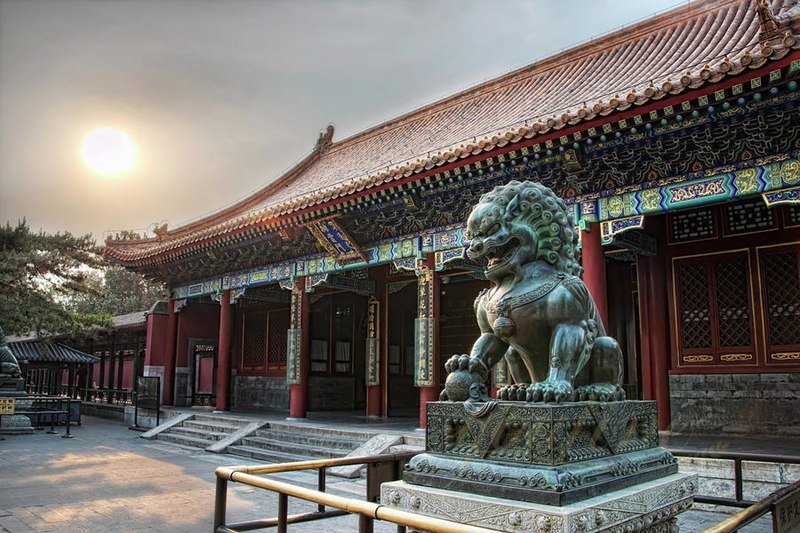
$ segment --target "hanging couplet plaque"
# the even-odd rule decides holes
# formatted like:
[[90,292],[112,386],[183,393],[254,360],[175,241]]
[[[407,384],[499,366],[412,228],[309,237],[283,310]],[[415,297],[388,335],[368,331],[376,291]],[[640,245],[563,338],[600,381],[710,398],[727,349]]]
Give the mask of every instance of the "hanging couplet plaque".
[[505,358],[501,358],[495,366],[493,370],[494,386],[499,387],[510,385],[508,373],[509,373],[508,366]]
[[428,267],[421,265],[418,272],[418,317],[415,321],[415,386],[434,386],[434,341],[435,333],[433,311],[434,272]]
[[380,385],[380,347],[379,336],[380,304],[378,300],[373,297],[370,297],[367,308],[367,324],[366,357],[367,364],[366,373],[366,381],[368,386]]
[[301,324],[302,300],[305,296],[304,291],[295,285],[291,291],[290,316],[290,327],[287,331],[287,371],[286,369],[287,383],[290,385],[296,385],[302,383],[301,362],[301,352],[302,348],[301,344],[302,334]]

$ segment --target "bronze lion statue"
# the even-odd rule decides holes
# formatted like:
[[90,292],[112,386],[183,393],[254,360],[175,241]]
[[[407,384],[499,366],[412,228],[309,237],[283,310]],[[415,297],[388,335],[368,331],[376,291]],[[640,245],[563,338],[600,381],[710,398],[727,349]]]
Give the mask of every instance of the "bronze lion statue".
[[454,355],[444,365],[449,375],[440,399],[454,401],[487,401],[486,382],[489,371],[504,356],[514,383],[498,391],[498,399],[537,402],[565,402],[583,400],[613,401],[625,399],[622,383],[622,354],[618,343],[607,335],[591,295],[580,277],[582,269],[578,261],[578,233],[569,218],[565,203],[546,187],[534,182],[511,181],[483,195],[468,217],[466,237],[471,241],[467,253],[470,258],[487,260],[485,274],[492,284],[475,300],[475,311],[481,332],[469,355]]

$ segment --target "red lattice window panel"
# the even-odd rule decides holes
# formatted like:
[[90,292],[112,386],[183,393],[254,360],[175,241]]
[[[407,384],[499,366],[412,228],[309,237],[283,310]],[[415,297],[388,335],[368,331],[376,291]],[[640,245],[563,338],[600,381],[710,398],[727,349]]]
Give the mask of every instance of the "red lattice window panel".
[[266,326],[267,312],[253,310],[245,312],[243,323],[242,362],[242,370],[264,370],[265,358]]
[[712,348],[711,313],[707,265],[703,263],[690,263],[678,266],[678,287],[680,306],[680,319],[682,338],[682,347],[685,349]]
[[739,252],[675,260],[676,305],[680,351],[679,356],[680,364],[699,365],[719,364],[728,365],[756,364],[753,327],[753,303],[751,297],[752,282],[748,254]]
[[267,320],[268,326],[267,361],[267,371],[274,371],[285,370],[286,366],[287,352],[287,334],[290,324],[290,314],[288,309],[274,310],[269,311]]
[[746,258],[740,256],[716,262],[716,290],[719,338],[719,347],[743,347],[752,345],[751,319],[751,312],[748,291],[749,283]]
[[797,249],[793,249],[763,254],[761,258],[763,274],[765,305],[764,313],[766,318],[770,352],[797,351],[800,347],[800,277],[798,269]]

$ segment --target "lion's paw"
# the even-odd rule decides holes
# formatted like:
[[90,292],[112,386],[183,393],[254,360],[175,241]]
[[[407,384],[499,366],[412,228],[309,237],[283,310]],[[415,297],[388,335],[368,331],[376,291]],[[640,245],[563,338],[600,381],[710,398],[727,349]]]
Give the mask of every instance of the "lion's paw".
[[599,401],[603,402],[624,400],[626,396],[625,391],[618,385],[606,383],[596,383],[579,387],[576,391],[577,400],[586,401]]
[[515,401],[526,401],[526,391],[530,384],[525,383],[523,384],[515,384],[504,386],[498,389],[497,394],[497,399]]
[[527,390],[526,395],[526,400],[530,402],[553,402],[557,403],[573,401],[575,397],[575,392],[572,386],[569,382],[561,380],[545,381],[532,384]]

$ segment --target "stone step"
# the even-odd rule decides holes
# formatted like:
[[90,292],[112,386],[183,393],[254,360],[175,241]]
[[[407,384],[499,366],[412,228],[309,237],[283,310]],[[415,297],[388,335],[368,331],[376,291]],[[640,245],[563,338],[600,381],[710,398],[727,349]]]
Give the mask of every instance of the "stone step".
[[242,426],[226,423],[214,421],[192,420],[188,420],[183,423],[183,427],[193,428],[207,431],[224,433],[228,434],[233,433],[241,428]]
[[254,448],[300,456],[306,459],[315,459],[337,457],[342,457],[348,454],[348,450],[338,450],[330,448],[313,446],[260,437],[246,437],[242,439],[242,445]]
[[410,452],[421,453],[425,451],[425,447],[416,445],[404,444],[399,444],[397,445],[391,446],[388,450],[389,453],[403,453]]
[[195,415],[194,420],[197,421],[226,424],[237,427],[241,427],[255,421],[251,419],[232,417],[234,416],[199,413]]
[[309,435],[319,435],[327,437],[349,439],[359,441],[364,443],[380,431],[370,432],[347,429],[341,429],[333,427],[327,427],[309,425],[301,423],[281,422],[274,422],[270,421],[267,428],[276,430],[294,433],[301,433]]
[[258,460],[276,463],[280,463],[302,461],[309,460],[309,457],[305,456],[270,450],[244,445],[234,445],[227,448],[227,453]]
[[227,437],[230,433],[226,432],[210,431],[206,429],[200,429],[192,427],[179,426],[177,427],[170,428],[169,433],[185,435],[211,441],[217,441]]
[[198,448],[205,448],[210,445],[213,441],[206,439],[191,436],[168,432],[158,434],[157,439],[162,440],[176,444]]
[[312,434],[308,434],[300,431],[286,431],[268,428],[257,431],[255,436],[273,440],[310,446],[324,448],[330,448],[349,452],[355,449],[364,442],[360,440],[339,437],[335,437]]
[[404,444],[409,445],[425,448],[426,444],[426,439],[424,431],[417,431],[413,435],[407,434],[404,435]]

